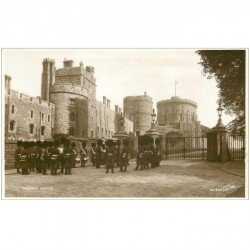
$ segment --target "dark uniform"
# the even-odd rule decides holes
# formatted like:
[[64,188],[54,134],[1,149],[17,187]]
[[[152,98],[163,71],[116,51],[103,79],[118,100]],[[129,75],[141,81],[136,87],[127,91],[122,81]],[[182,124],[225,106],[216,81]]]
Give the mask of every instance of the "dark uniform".
[[106,173],[110,172],[109,171],[110,168],[113,174],[114,173],[115,157],[115,149],[113,147],[113,142],[112,140],[108,140],[106,143],[107,147],[106,152]]
[[24,142],[20,141],[17,141],[17,148],[15,150],[15,161],[14,165],[17,170],[17,173],[20,173],[20,167],[21,169],[20,162],[21,153],[22,147],[22,143]]
[[65,175],[71,175],[72,162],[73,152],[72,148],[70,148],[70,142],[68,141],[66,141],[64,145],[63,154],[65,165]]
[[122,164],[121,172],[126,172],[127,170],[127,166],[129,165],[130,153],[129,142],[126,138],[123,142],[123,147],[121,151],[121,166]]
[[28,142],[24,142],[23,144],[23,148],[21,149],[20,156],[20,165],[22,169],[22,175],[28,175],[29,173],[29,157]]
[[30,171],[34,172],[36,168],[37,158],[37,154],[35,144],[35,142],[31,142],[30,153]]
[[102,140],[97,140],[96,156],[96,168],[100,168],[100,167],[102,163]]
[[115,166],[121,169],[119,170],[122,171],[121,156],[121,142],[119,139],[116,144],[115,153]]
[[144,153],[143,146],[143,138],[141,135],[138,139],[138,149],[136,161],[136,168],[133,170],[140,170],[138,169],[142,170],[143,166],[143,151]]
[[50,163],[51,171],[51,175],[57,175],[57,170],[59,167],[59,158],[60,152],[58,148],[57,148],[59,145],[60,144],[56,141],[54,141],[53,145],[50,151]]
[[91,144],[92,147],[90,153],[91,157],[91,161],[94,168],[96,165],[96,144],[94,143]]
[[75,168],[76,158],[77,157],[76,144],[75,143],[71,143],[72,155],[71,162],[72,160],[71,165],[72,166],[70,167]]
[[81,162],[81,167],[85,167],[88,160],[88,153],[86,147],[87,142],[85,141],[83,141],[82,144],[82,148],[80,152]]
[[49,167],[50,156],[49,149],[49,144],[46,140],[42,145],[43,150],[42,155],[42,160],[41,158],[42,164],[42,175],[46,175],[47,174],[47,170]]
[[161,141],[158,137],[155,142],[156,146],[155,151],[156,158],[154,159],[156,159],[155,166],[158,167],[159,167],[160,163],[160,162],[162,159],[161,145]]
[[37,173],[41,173],[42,171],[42,163],[41,159],[42,153],[43,151],[41,145],[42,147],[42,145],[41,141],[37,141],[36,144],[36,160],[37,158],[36,165],[36,171]]

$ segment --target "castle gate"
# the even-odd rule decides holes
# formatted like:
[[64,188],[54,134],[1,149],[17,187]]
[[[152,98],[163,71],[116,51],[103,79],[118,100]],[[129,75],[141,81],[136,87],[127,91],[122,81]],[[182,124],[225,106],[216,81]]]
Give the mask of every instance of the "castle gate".
[[166,137],[165,142],[165,153],[166,159],[207,159],[207,137]]

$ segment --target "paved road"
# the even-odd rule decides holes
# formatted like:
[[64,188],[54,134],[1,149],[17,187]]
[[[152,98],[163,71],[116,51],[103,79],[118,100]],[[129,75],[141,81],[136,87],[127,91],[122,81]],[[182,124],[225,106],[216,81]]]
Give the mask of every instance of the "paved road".
[[[91,167],[73,169],[73,174],[69,176],[62,175],[54,176],[49,175],[45,176],[33,173],[27,176],[23,176],[18,174],[7,174],[11,172],[6,172],[5,179],[5,193],[6,197],[50,197],[69,198],[114,197],[131,198],[135,197],[146,198],[180,198],[233,197],[244,197],[244,193],[245,179],[242,175],[242,170],[244,167],[244,162],[232,162],[225,164],[196,160],[168,160],[162,162],[159,168],[141,171],[133,171],[135,163],[131,163],[127,173],[120,173],[116,168],[114,174],[106,174],[104,169],[95,169]],[[226,165],[227,170],[231,168],[236,169],[241,169],[241,176],[236,175],[223,170]]]

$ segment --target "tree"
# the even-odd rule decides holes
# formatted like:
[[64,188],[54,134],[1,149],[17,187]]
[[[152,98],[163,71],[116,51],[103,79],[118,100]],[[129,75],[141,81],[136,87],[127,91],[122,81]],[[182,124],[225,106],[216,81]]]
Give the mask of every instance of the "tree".
[[195,52],[202,58],[199,64],[201,64],[203,68],[202,75],[207,75],[208,79],[215,78],[217,85],[219,89],[219,98],[218,102],[220,102],[222,106],[225,110],[227,114],[235,115],[235,119],[230,123],[230,127],[232,131],[244,132],[245,128],[245,65],[246,55],[245,50],[199,50]]

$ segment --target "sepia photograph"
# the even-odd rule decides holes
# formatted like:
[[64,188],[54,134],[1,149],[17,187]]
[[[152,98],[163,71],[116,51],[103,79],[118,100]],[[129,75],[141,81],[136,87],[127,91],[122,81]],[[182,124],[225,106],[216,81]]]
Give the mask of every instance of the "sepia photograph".
[[245,169],[246,147],[246,120],[245,115],[248,50],[244,49],[79,49],[2,49],[2,78],[5,82],[2,93],[5,105],[2,111],[3,143],[4,149],[2,173],[3,195],[5,199],[53,198],[64,199],[119,198],[130,199],[217,199],[248,198],[248,181]]

